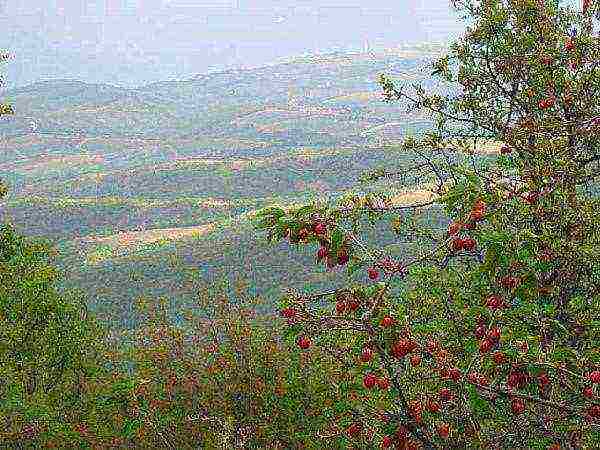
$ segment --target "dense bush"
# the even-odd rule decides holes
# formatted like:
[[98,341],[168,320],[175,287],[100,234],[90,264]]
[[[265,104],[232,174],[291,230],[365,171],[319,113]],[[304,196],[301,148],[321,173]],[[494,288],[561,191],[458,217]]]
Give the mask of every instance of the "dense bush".
[[333,355],[324,353],[302,354],[278,332],[277,318],[266,315],[256,316],[255,311],[261,300],[247,297],[243,283],[239,283],[234,301],[226,286],[204,286],[198,294],[198,313],[187,312],[183,323],[175,326],[169,316],[166,300],[139,299],[138,306],[145,319],[139,329],[120,338],[113,330],[110,336],[86,312],[81,299],[55,290],[58,273],[49,260],[53,252],[47,244],[20,237],[10,225],[3,225],[0,244],[0,420],[3,425],[0,445],[5,448],[323,448],[337,433],[331,427],[343,413],[337,407],[344,399],[340,390],[321,380],[343,382],[344,374],[337,370]]

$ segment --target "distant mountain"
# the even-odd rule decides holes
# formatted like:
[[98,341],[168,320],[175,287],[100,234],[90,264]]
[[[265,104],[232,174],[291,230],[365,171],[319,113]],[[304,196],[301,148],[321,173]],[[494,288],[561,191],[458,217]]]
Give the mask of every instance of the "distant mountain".
[[[418,67],[438,53],[426,50],[402,50],[377,53],[336,53],[328,55],[302,58],[274,65],[244,70],[232,70],[197,76],[187,80],[154,83],[134,89],[126,89],[104,84],[89,84],[78,81],[63,80],[45,81],[5,92],[5,99],[13,104],[18,118],[28,117],[36,122],[38,134],[74,133],[92,136],[184,137],[203,136],[236,136],[261,140],[271,140],[273,132],[289,142],[289,136],[298,136],[298,126],[291,127],[289,122],[303,119],[310,122],[319,121],[318,125],[310,125],[307,137],[316,138],[319,133],[330,133],[340,129],[340,121],[368,124],[386,108],[378,95],[381,89],[376,82],[377,75],[382,72],[415,81],[429,75],[418,71]],[[271,110],[288,111],[283,116],[262,117],[259,124],[236,122],[241,117]],[[17,127],[11,134],[23,133],[28,130]],[[264,129],[278,130],[265,135]],[[262,132],[253,126],[260,125]],[[395,106],[387,112],[399,109]]]
[[[188,280],[198,278],[197,270],[216,276],[244,273],[250,276],[255,293],[276,295],[286,274],[295,273],[295,287],[326,285],[332,287],[343,278],[343,273],[328,273],[312,265],[314,249],[305,249],[303,259],[297,260],[294,249],[283,253],[266,246],[248,224],[248,214],[265,205],[303,203],[323,194],[334,197],[355,186],[358,177],[369,169],[412,165],[414,156],[384,149],[384,144],[399,141],[406,134],[431,127],[431,120],[422,114],[408,113],[401,103],[384,103],[376,77],[383,72],[405,83],[420,83],[429,90],[449,89],[432,81],[425,63],[434,56],[433,52],[412,49],[375,53],[341,53],[301,58],[269,66],[199,75],[188,80],[159,82],[132,89],[67,80],[44,81],[6,92],[4,99],[13,104],[16,114],[0,123],[0,176],[9,186],[9,194],[0,204],[0,217],[8,217],[27,234],[49,237],[58,244],[66,285],[83,289],[94,309],[118,317],[124,326],[134,323],[132,303],[138,295],[163,295],[186,302],[193,301],[194,287]],[[383,184],[388,190],[395,181],[385,180]],[[379,187],[359,186],[367,191]]]

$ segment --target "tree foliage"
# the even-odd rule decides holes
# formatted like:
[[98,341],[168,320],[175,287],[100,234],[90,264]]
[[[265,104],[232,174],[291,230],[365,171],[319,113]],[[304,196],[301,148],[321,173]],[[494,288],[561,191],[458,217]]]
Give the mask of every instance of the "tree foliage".
[[[597,1],[582,13],[545,1],[453,1],[455,7],[474,20],[465,35],[451,46],[449,53],[432,64],[432,75],[461,89],[457,95],[427,94],[419,84],[410,92],[383,74],[379,79],[388,101],[404,100],[410,110],[425,110],[435,119],[436,127],[420,136],[409,136],[395,151],[416,153],[423,161],[413,167],[393,168],[366,178],[390,178],[406,170],[420,171],[424,180],[432,181],[435,206],[443,209],[451,225],[442,231],[415,222],[426,205],[397,205],[384,193],[350,202],[310,206],[285,214],[272,210],[259,215],[257,226],[276,238],[289,237],[291,242],[321,245],[316,260],[325,262],[329,270],[339,265],[368,267],[369,284],[358,283],[337,291],[309,296],[298,294],[282,303],[300,335],[313,338],[317,345],[332,345],[328,336],[338,329],[353,329],[356,334],[348,359],[367,348],[376,355],[366,364],[353,366],[352,373],[371,393],[373,380],[389,376],[393,388],[387,396],[387,419],[378,419],[369,401],[364,404],[363,415],[346,431],[351,438],[367,446],[378,440],[405,448],[594,448],[600,445],[600,404],[597,399],[600,376],[600,271],[599,198],[595,193],[600,157],[600,81],[599,38],[593,34],[592,19],[598,8]],[[361,216],[391,221],[400,241],[413,242],[416,251],[402,254],[361,237]],[[499,143],[499,153],[487,154],[479,149],[491,141]],[[329,298],[331,307],[315,303]]]

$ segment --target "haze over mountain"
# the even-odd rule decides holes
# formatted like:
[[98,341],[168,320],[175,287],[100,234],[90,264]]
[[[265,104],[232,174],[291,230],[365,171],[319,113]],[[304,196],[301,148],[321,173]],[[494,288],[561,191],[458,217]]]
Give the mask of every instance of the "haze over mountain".
[[0,22],[8,41],[4,45],[16,58],[7,65],[6,83],[9,89],[45,79],[73,79],[91,83],[107,83],[131,88],[157,81],[188,78],[196,74],[235,68],[257,67],[285,58],[310,53],[387,48],[409,43],[428,41],[445,41],[461,32],[465,28],[457,13],[451,11],[448,0],[410,0],[400,3],[389,0],[360,1],[356,0],[307,1],[275,0],[246,1],[240,0],[45,0],[4,0],[5,8],[0,13]]

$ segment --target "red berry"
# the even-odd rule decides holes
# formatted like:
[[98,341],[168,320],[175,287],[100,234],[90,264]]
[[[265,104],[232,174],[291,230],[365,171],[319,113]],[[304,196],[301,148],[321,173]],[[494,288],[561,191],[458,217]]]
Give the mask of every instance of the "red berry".
[[338,254],[338,264],[340,265],[344,265],[349,261],[349,257],[346,251],[345,250],[341,250]]
[[382,318],[381,322],[381,326],[385,328],[388,328],[394,325],[394,320],[393,318],[389,316],[386,316]]
[[438,433],[439,436],[443,439],[447,439],[449,435],[450,429],[449,425],[445,423],[438,425],[437,429]]
[[499,351],[495,351],[497,352],[494,352],[493,357],[494,362],[498,365],[503,364],[505,361],[506,363],[506,357],[503,352]]
[[451,390],[447,388],[441,388],[439,392],[440,399],[444,401],[448,401],[452,399],[453,395]]
[[344,312],[346,308],[346,306],[345,302],[341,301],[338,301],[336,304],[336,310],[338,314],[340,314]]
[[480,353],[486,353],[491,349],[493,344],[490,340],[486,339],[480,343],[480,345],[479,349]]
[[548,106],[546,100],[541,100],[538,102],[538,106],[540,109],[544,109]]
[[588,378],[591,382],[596,384],[599,383],[600,383],[600,370],[598,370],[591,372],[588,376]]
[[583,394],[586,398],[590,399],[594,398],[594,392],[592,388],[590,387],[588,387],[583,390]]
[[575,45],[572,39],[568,39],[565,45],[565,48],[568,50],[573,50],[575,47]]
[[320,247],[317,253],[317,259],[320,260],[326,258],[328,255],[328,250],[327,248],[322,246],[323,247]]
[[511,408],[512,412],[516,415],[522,414],[525,410],[525,404],[523,400],[519,398],[516,398],[512,400],[511,404]]
[[459,381],[462,375],[460,369],[456,368],[451,368],[448,373],[450,379],[451,379],[456,382]]
[[406,428],[404,426],[400,425],[397,429],[395,435],[396,440],[400,443],[404,443],[408,437],[408,432]]
[[503,154],[508,154],[512,152],[512,149],[507,145],[503,145],[500,150],[500,153]]
[[360,304],[359,303],[356,299],[353,299],[348,302],[348,306],[351,311],[355,311],[359,308]]
[[538,198],[539,197],[537,193],[533,192],[531,192],[527,194],[526,199],[527,203],[531,204],[535,204],[537,202]]
[[543,63],[548,66],[549,65],[552,63],[552,58],[549,56],[544,56],[542,59]]
[[377,378],[374,374],[370,373],[371,374],[368,374],[364,377],[363,382],[364,386],[369,389],[373,388],[376,384],[377,382]]
[[548,450],[559,450],[561,449],[560,444],[556,443],[552,444],[549,448],[548,446]]
[[497,309],[503,307],[503,302],[502,298],[497,295],[490,295],[487,300],[485,305],[492,309]]
[[461,222],[453,222],[449,225],[448,230],[449,235],[453,236],[459,233],[463,225]]
[[325,223],[321,222],[317,222],[314,226],[314,232],[319,235],[322,235],[326,233],[327,229]]
[[290,307],[289,307],[281,310],[281,316],[289,319],[295,317],[296,313],[296,310]]
[[468,230],[474,230],[476,226],[477,225],[473,222],[466,222],[468,223],[464,224],[464,228]]
[[525,387],[529,383],[530,379],[528,374],[521,369],[515,369],[510,372],[507,379],[507,385],[511,388],[516,388],[521,389]]
[[537,378],[541,388],[543,389],[544,388],[548,385],[550,384],[550,380],[547,374],[545,373],[540,373]]
[[433,413],[439,413],[441,409],[440,405],[437,401],[433,400],[430,400],[427,405],[428,412],[429,411]]
[[374,268],[369,268],[368,271],[368,275],[369,279],[374,280],[376,280],[379,276],[379,272]]
[[387,390],[390,386],[390,382],[388,378],[382,378],[377,380],[378,387],[382,390]]
[[501,332],[499,328],[497,327],[493,327],[495,328],[490,329],[487,334],[487,338],[494,342],[500,341],[499,340],[501,336]]
[[431,339],[430,341],[429,339],[426,345],[427,351],[430,353],[435,353],[438,348],[438,344],[435,340]]
[[410,362],[413,367],[416,367],[420,365],[421,361],[421,357],[418,355],[414,355],[410,357]]
[[356,437],[361,434],[360,433],[362,429],[362,424],[354,422],[347,430],[347,434],[351,437]]
[[480,339],[483,338],[486,332],[486,328],[485,325],[480,325],[476,327],[475,332],[475,336]]
[[587,410],[588,415],[593,418],[600,418],[600,405],[592,405],[594,406],[590,406]]
[[478,199],[474,204],[473,208],[474,212],[475,210],[480,211],[485,211],[486,207],[486,206],[485,202],[481,199]]
[[303,336],[298,338],[298,345],[300,348],[305,350],[309,348],[311,344],[310,339],[307,337]]
[[370,361],[371,360],[373,356],[373,352],[371,349],[367,348],[366,348],[364,349],[363,350],[360,359],[361,361],[365,363]]
[[388,448],[392,446],[393,440],[391,436],[384,436],[381,443],[381,448]]
[[452,240],[452,249],[455,251],[459,251],[463,249],[463,240],[459,238],[456,238]]
[[473,210],[470,214],[470,219],[475,222],[480,221],[483,219],[485,213],[484,210],[476,209],[478,210]]
[[504,288],[508,289],[512,289],[516,287],[519,283],[520,282],[519,278],[511,276],[505,276],[500,279],[500,283]]
[[476,241],[470,237],[465,239],[462,242],[462,247],[466,250],[471,251],[475,248],[476,244]]

